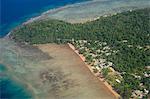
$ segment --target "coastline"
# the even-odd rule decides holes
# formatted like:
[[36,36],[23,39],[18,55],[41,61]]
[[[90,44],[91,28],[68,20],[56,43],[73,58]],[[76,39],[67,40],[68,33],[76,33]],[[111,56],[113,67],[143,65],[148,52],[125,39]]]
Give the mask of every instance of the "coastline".
[[94,76],[96,76],[97,79],[102,82],[107,89],[117,98],[115,99],[119,99],[121,97],[114,89],[113,91],[113,87],[109,84],[102,78],[98,77],[93,71],[90,65],[86,64],[85,62],[85,58],[81,53],[80,55],[76,49],[75,51],[75,48],[72,44],[68,43],[67,42],[68,47],[74,51],[80,58],[85,64],[90,71]]
[[[36,46],[42,51],[49,54],[51,57],[55,56],[54,60],[55,58],[57,62],[56,64],[55,62],[55,67],[51,67],[54,68],[58,67],[57,66],[66,73],[69,73],[69,76],[70,78],[75,80],[77,84],[76,88],[75,88],[77,92],[71,91],[71,90],[69,91],[74,93],[72,94],[78,93],[78,95],[71,98],[63,98],[66,99],[99,99],[100,96],[103,99],[117,99],[103,84],[103,82],[99,82],[99,81],[89,70],[85,65],[86,65],[74,51],[70,48],[69,48],[67,44],[58,45],[54,43],[48,43],[46,44],[39,44],[34,46]],[[52,62],[44,61],[47,63]],[[70,87],[71,89],[73,88],[74,90],[74,87]],[[65,69],[62,68],[66,67],[65,68]],[[86,94],[85,96],[83,95]],[[57,52],[57,56],[56,54]],[[71,61],[68,61],[69,60]]]
[[[100,84],[98,79],[93,75],[91,73],[84,63],[76,53],[69,48],[67,44],[65,44],[59,45],[50,43],[48,44],[41,44],[35,45],[36,47],[39,51],[32,49],[34,48],[21,47],[20,49],[19,45],[12,41],[9,42],[8,40],[4,40],[0,42],[0,46],[3,50],[2,49],[1,58],[0,63],[4,64],[4,65],[8,66],[9,70],[8,73],[12,76],[17,78],[25,87],[25,88],[29,89],[29,92],[32,93],[33,97],[40,99],[49,99],[50,96],[53,99],[59,99],[57,97],[58,97],[66,99],[99,99],[99,97],[103,98],[103,99],[107,98],[108,99],[115,99],[114,95],[109,92],[102,83]],[[51,77],[46,78],[42,75],[46,73],[48,72],[54,74],[54,77],[58,78],[55,82]],[[45,57],[45,53],[50,57]],[[11,56],[9,58],[5,57],[7,56]],[[39,54],[42,57],[38,57]],[[43,82],[44,79],[47,82]],[[12,53],[11,55],[9,54]],[[13,61],[11,60],[14,59]],[[51,80],[50,82],[48,81]],[[52,86],[55,85],[57,86]]]
[[13,30],[14,30],[21,26],[29,24],[35,21],[46,19],[47,19],[47,15],[50,14],[52,14],[65,9],[76,6],[82,4],[90,3],[91,2],[95,1],[97,0],[94,0],[90,1],[86,1],[73,4],[69,4],[64,6],[61,6],[57,8],[53,8],[46,11],[45,11],[39,15],[34,17],[29,18],[27,21],[25,21],[19,25],[10,30],[4,37],[5,38],[9,37],[9,36]]
[[[117,98],[117,99],[121,97],[120,96],[114,89],[113,91],[113,88],[110,84],[105,81],[105,78],[104,80],[101,76],[100,78],[101,75],[98,75],[93,72],[93,70],[90,65],[89,65],[85,62],[85,58],[81,53],[80,55],[78,50],[76,50],[75,46],[69,43],[67,45],[68,49],[73,50],[73,53],[77,54],[75,55],[80,57],[78,58],[82,60],[81,61],[87,66],[83,66],[87,68],[89,72],[92,72],[90,73],[94,76],[93,77],[95,76],[101,83],[98,84],[104,85],[104,88],[110,92],[111,93],[113,93],[111,94]],[[42,20],[47,19],[47,15],[50,13],[53,13],[53,11],[51,12],[46,12],[45,11],[44,16],[38,16],[38,17],[34,19],[35,18],[31,18],[31,21],[29,23],[31,22],[32,23],[34,21],[38,20]],[[93,21],[98,19],[101,17],[96,17],[98,18],[92,18],[94,19],[90,18],[92,19],[86,21],[86,22],[91,21]],[[9,32],[4,38],[10,37],[9,36],[13,30]],[[58,10],[59,9],[51,9],[54,10],[56,10],[60,11],[64,9],[62,9]],[[80,23],[86,23],[84,21],[80,21]],[[21,25],[25,25],[28,24],[28,23],[24,23]],[[16,27],[16,29],[18,28],[20,27]],[[108,16],[107,14],[106,18]],[[63,8],[65,9],[67,8]],[[112,13],[111,15],[113,15]]]
[[42,13],[41,14],[41,15],[34,17],[33,17],[26,21],[21,24],[24,25],[25,25],[33,22],[39,20],[43,19],[47,19],[46,16],[47,18],[48,14],[51,14],[56,13],[63,10],[68,8],[77,6],[83,4],[87,4],[93,2],[97,2],[93,0],[91,1],[87,1],[73,4],[70,4],[56,8],[51,9],[46,11]]
[[[93,21],[99,19],[101,16],[105,17],[113,15],[115,15],[122,12],[136,10],[136,9],[140,9],[144,8],[149,7],[148,4],[148,0],[138,1],[128,2],[130,1],[124,2],[119,0],[120,1],[116,1],[112,2],[109,0],[89,0],[91,1],[86,1],[72,4],[64,5],[66,6],[61,6],[57,8],[53,8],[46,11],[45,11],[39,15],[34,17],[32,17],[25,21],[21,23],[17,26],[11,29],[4,37],[6,36],[6,37],[10,35],[12,31],[16,29],[21,26],[31,23],[35,21],[41,20],[52,19],[60,20],[73,24],[81,23],[84,24],[84,23]],[[111,7],[109,7],[109,3],[111,3]],[[108,5],[106,4],[108,1]],[[83,11],[83,13],[79,13]],[[124,4],[125,3],[125,5],[121,5]],[[117,5],[121,4],[120,5],[120,6]],[[69,19],[66,18],[70,17],[69,18]],[[105,6],[102,5],[104,4]],[[101,9],[100,11],[98,10]],[[89,12],[87,11],[90,10]],[[106,5],[106,9],[105,7]],[[84,8],[85,6],[85,10]],[[91,11],[92,9],[92,13]],[[94,6],[95,5],[97,6]],[[88,9],[89,8],[91,9]]]
[[[8,21],[4,22],[3,21],[0,27],[1,29],[0,38],[1,38],[5,37],[9,32],[17,27],[18,27],[24,23],[28,22],[29,20],[40,19],[37,17],[41,17],[40,16],[48,11],[57,9],[58,8],[65,7],[63,6],[73,5],[79,3],[81,3],[89,1],[90,0],[63,0],[60,2],[56,1],[52,2],[47,0],[46,2],[40,4],[41,3],[38,0],[37,3],[39,2],[39,4],[37,4],[35,8],[34,5],[35,5],[33,0],[33,2],[25,2],[23,8],[22,6],[20,7],[16,7],[12,9],[3,7],[3,9],[7,9],[7,11],[8,13],[10,9],[11,10],[15,11],[14,13],[11,14],[10,12],[9,18],[5,19],[5,16],[4,19]],[[12,7],[16,5],[14,4],[17,4],[17,2],[12,3],[13,5],[9,6]],[[32,10],[31,6],[33,6],[34,8]],[[11,2],[11,1],[7,3],[10,4],[11,4]],[[22,1],[18,2],[19,5],[21,2]],[[25,12],[24,14],[24,9],[25,10],[28,10],[26,11]],[[19,12],[18,9],[16,8],[20,8]],[[4,13],[3,10],[2,13]],[[15,13],[16,11],[17,11],[17,13]],[[30,6],[29,8],[27,7]],[[23,9],[23,13],[22,11]],[[36,1],[35,2],[36,4]]]
[[[38,20],[53,19],[60,20],[74,24],[79,23],[85,24],[84,23],[93,21],[98,19],[102,16],[105,17],[113,15],[117,15],[115,14],[120,13],[126,11],[131,11],[133,10],[145,8],[149,6],[148,2],[147,4],[148,0],[143,0],[143,2],[141,3],[146,2],[143,4],[141,4],[139,0],[136,5],[136,2],[125,2],[115,1],[114,3],[120,2],[117,4],[125,3],[125,5],[123,5],[116,7],[114,7],[118,5],[116,5],[109,1],[111,0],[93,0],[89,1],[86,1],[73,4],[69,4],[64,6],[61,6],[57,8],[53,8],[44,12],[37,16],[31,18],[10,30],[6,35],[7,36],[9,36],[13,30],[14,30],[23,25],[25,25],[33,22]],[[101,11],[95,11],[96,9],[100,9],[102,8],[98,8],[98,6],[102,6],[104,3],[106,7],[106,9],[102,9],[103,10]],[[90,12],[85,12],[87,11],[88,11],[87,8],[93,8],[93,11],[92,13]],[[79,12],[85,7],[86,8],[84,13],[78,13],[79,10]],[[112,3],[113,7],[107,8],[109,5],[109,3]],[[73,16],[71,15],[76,15],[75,17],[71,17]],[[68,18],[69,13],[71,16],[69,16]],[[106,2],[108,2],[108,6],[107,4]],[[129,4],[129,6],[126,5]],[[95,5],[97,5],[96,6],[92,6]],[[98,5],[95,4],[100,4]],[[91,10],[92,10],[92,9],[88,9]],[[77,11],[77,12],[73,12],[76,11]],[[71,9],[71,13],[70,11]],[[87,13],[87,17],[86,15]],[[67,17],[65,17],[66,15]],[[81,7],[81,10],[80,9]]]

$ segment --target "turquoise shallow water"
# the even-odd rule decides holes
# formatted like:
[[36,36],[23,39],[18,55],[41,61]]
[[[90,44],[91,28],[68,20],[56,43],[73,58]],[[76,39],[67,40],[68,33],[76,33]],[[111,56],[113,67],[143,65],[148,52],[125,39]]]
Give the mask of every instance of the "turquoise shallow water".
[[9,74],[7,74],[7,70],[5,66],[1,64],[0,65],[0,99],[32,99],[32,96],[29,91],[27,91],[25,87],[23,87],[25,86],[21,84],[11,78]]
[[0,65],[0,73],[1,73],[7,70],[5,66],[1,64]]

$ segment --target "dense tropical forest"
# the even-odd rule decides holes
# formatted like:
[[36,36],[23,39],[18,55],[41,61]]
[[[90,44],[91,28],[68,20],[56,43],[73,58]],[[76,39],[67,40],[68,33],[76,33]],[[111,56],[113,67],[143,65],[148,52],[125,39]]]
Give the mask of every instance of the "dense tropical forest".
[[[109,55],[99,54],[108,61],[113,63],[112,67],[120,74],[122,79],[120,83],[112,83],[112,85],[117,92],[125,99],[131,97],[133,92],[139,90],[145,94],[142,98],[149,98],[150,84],[150,57],[150,8],[144,8],[146,9],[141,9],[133,11],[129,11],[121,13],[114,15],[110,15],[106,17],[101,17],[96,20],[91,22],[87,22],[83,24],[73,24],[57,20],[48,19],[36,21],[19,27],[13,30],[10,36],[13,39],[18,42],[33,44],[50,43],[65,43],[69,42],[75,44],[77,47],[79,42],[74,42],[77,41],[84,40],[88,42],[88,43],[81,46],[86,48],[91,49],[91,53],[101,48],[97,42],[103,42],[107,44],[111,50],[107,50],[110,51],[114,50],[118,52],[114,54],[113,53]],[[106,77],[108,74],[109,69],[103,68],[102,74]],[[85,49],[80,49],[81,53],[85,54]],[[86,59],[91,61],[89,55]],[[90,43],[90,45],[86,44]],[[95,57],[98,58],[100,57]]]

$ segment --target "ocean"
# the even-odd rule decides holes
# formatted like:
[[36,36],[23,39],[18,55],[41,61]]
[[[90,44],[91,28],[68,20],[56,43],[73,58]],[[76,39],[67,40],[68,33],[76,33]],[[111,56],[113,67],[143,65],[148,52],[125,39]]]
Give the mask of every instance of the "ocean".
[[[85,1],[89,1],[87,0],[0,0],[0,38],[4,37],[10,30],[21,24],[21,23],[26,21],[32,17],[35,17],[46,11],[50,9],[56,8],[70,4],[77,3]],[[32,99],[31,91],[30,93],[26,88],[25,87],[25,86],[11,78],[12,77],[5,72],[8,72],[4,65],[0,64],[0,99]]]
[[79,3],[79,2],[90,1],[88,0],[0,0],[0,17],[1,15],[0,20],[0,37],[2,37],[6,35],[10,30],[19,25],[23,22],[31,18],[32,17],[34,17],[40,15],[41,13],[50,9],[56,8],[70,4]]

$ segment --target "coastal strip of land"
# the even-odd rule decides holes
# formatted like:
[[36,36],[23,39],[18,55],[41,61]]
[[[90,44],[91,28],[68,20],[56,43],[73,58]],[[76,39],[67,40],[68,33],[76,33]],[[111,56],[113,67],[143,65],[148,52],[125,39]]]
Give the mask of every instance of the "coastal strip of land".
[[68,43],[68,45],[80,58],[85,64],[85,66],[87,66],[89,70],[90,70],[92,74],[98,78],[99,81],[100,79],[100,82],[104,82],[103,83],[108,90],[117,98],[115,99],[119,99],[120,97],[120,95],[114,90],[113,90],[112,86],[107,83],[104,79],[105,78],[101,78],[99,74],[94,73],[93,70],[90,65],[86,64],[85,61],[85,57],[81,54],[79,54],[77,50],[75,48],[71,43]]

